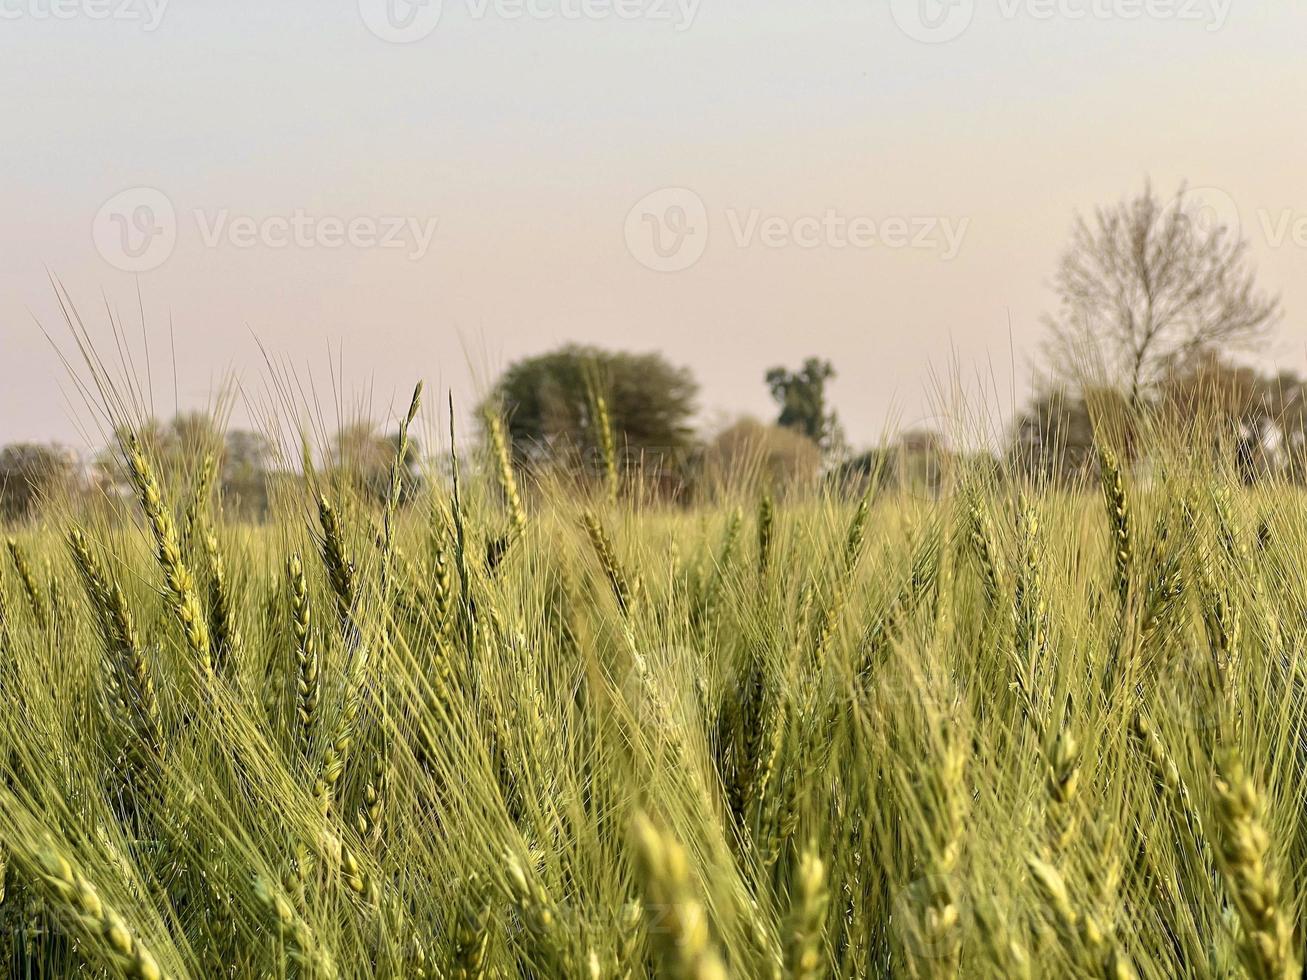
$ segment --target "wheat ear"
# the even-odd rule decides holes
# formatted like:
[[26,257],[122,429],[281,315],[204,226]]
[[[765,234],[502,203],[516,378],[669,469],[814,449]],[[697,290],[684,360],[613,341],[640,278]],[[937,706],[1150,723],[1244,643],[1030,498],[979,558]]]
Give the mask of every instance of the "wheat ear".
[[775,515],[775,506],[770,494],[764,493],[760,500],[757,520],[758,574],[760,579],[765,578],[770,564],[774,531]]
[[459,916],[457,925],[453,932],[453,962],[451,972],[452,980],[481,980],[486,976],[489,941],[489,901],[481,886],[479,877],[474,873],[468,877],[467,889],[472,902],[472,912]]
[[14,566],[37,625],[40,630],[45,631],[49,625],[49,611],[25,551],[14,537],[8,537],[7,546]]
[[163,500],[157,480],[136,436],[131,433],[124,438],[124,449],[132,482],[152,533],[156,548],[156,558],[164,575],[169,603],[183,630],[188,646],[207,678],[213,671],[209,630],[204,611],[198,597],[193,577],[184,560],[172,516]]
[[407,412],[400,426],[390,473],[390,484],[383,515],[383,541],[380,577],[383,606],[389,597],[390,573],[395,552],[395,518],[403,492],[403,477],[410,445],[410,429],[420,409],[423,385],[420,381],[414,389]]
[[218,467],[217,457],[211,452],[205,455],[201,463],[194,487],[184,512],[181,532],[179,540],[184,554],[191,554],[191,548],[197,533],[205,526],[212,487],[217,477]]
[[1054,860],[1070,848],[1076,839],[1079,815],[1077,811],[1081,761],[1081,750],[1068,722],[1064,720],[1048,752],[1046,783],[1048,797],[1046,814],[1050,860]]
[[352,640],[354,636],[353,617],[357,596],[357,589],[354,565],[346,556],[343,530],[337,513],[325,496],[320,496],[318,501],[319,521],[322,531],[321,554],[335,598],[338,622],[343,635]]
[[209,570],[209,624],[215,672],[221,674],[231,667],[238,652],[241,641],[240,632],[235,620],[235,611],[232,600],[230,583],[227,576],[225,560],[216,535],[210,530],[205,530],[202,536],[204,553]]
[[513,538],[520,538],[526,529],[527,522],[526,512],[518,489],[507,436],[504,428],[502,419],[496,410],[487,407],[484,416],[496,467],[496,475],[500,488],[509,511]]
[[1285,980],[1299,975],[1291,921],[1280,899],[1280,888],[1270,856],[1271,843],[1262,819],[1263,801],[1255,783],[1247,776],[1237,755],[1228,752],[1219,763],[1214,785],[1221,842],[1222,868],[1228,889],[1243,926],[1241,954],[1250,973],[1258,980]]
[[707,914],[692,885],[690,868],[684,849],[675,841],[658,830],[646,816],[638,815],[635,825],[636,847],[640,873],[645,892],[645,911],[647,928],[671,980],[724,980],[728,975],[720,955],[711,939]]
[[995,544],[992,524],[978,499],[971,499],[967,509],[968,535],[972,554],[980,574],[986,610],[994,608],[997,604],[1000,593],[1000,583],[997,562],[997,548]]
[[815,852],[810,849],[804,852],[799,864],[786,935],[785,965],[791,980],[817,980],[823,973],[823,943],[829,894],[825,866]]
[[81,530],[74,528],[68,532],[69,546],[89,599],[99,618],[104,642],[120,691],[120,703],[127,713],[131,728],[150,754],[157,758],[163,750],[162,725],[150,661],[140,641],[130,609],[120,586],[105,573]]
[[603,395],[596,390],[594,398],[600,445],[604,464],[607,495],[610,506],[616,506],[619,490],[619,475],[614,432],[606,400]]
[[1082,915],[1072,900],[1070,890],[1061,872],[1053,865],[1033,856],[1027,856],[1027,867],[1039,893],[1073,959],[1106,980],[1135,980],[1136,973],[1127,956],[1116,941],[1114,933],[1103,929],[1091,915]]
[[1111,533],[1114,579],[1114,589],[1123,608],[1127,601],[1133,550],[1132,546],[1130,513],[1121,469],[1115,453],[1111,449],[1103,448],[1099,452],[1102,486]]
[[309,977],[331,978],[336,975],[334,960],[328,952],[320,948],[312,929],[302,918],[288,898],[264,879],[256,879],[253,888],[255,898],[268,914],[282,936],[287,940],[292,958]]
[[102,898],[94,885],[49,841],[28,852],[14,852],[24,860],[27,879],[56,911],[56,917],[85,945],[85,949],[109,966],[120,976],[142,980],[163,980],[166,976],[156,958],[124,919]]
[[354,740],[366,682],[368,660],[366,644],[359,643],[351,653],[345,679],[344,698],[336,725],[324,750],[319,777],[314,787],[314,794],[318,799],[324,813],[330,809],[334,791],[343,774]]
[[302,560],[299,555],[292,555],[288,562],[288,576],[290,587],[291,623],[296,645],[296,667],[295,704],[300,749],[307,755],[311,748],[316,727],[321,690],[320,665],[316,640],[313,632],[312,615],[308,587]]
[[630,581],[617,558],[615,550],[606,530],[592,511],[587,510],[583,515],[582,522],[601,566],[609,582],[621,612],[628,617],[633,610],[634,594]]

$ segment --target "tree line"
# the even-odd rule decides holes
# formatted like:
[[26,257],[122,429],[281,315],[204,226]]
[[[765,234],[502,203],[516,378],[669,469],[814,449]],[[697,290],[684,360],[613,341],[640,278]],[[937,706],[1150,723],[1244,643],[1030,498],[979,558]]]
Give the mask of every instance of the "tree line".
[[[1212,221],[1184,189],[1165,201],[1147,183],[1139,194],[1076,219],[1053,280],[1059,307],[1047,315],[1037,391],[1000,446],[953,447],[944,433],[921,428],[898,435],[890,444],[853,451],[828,397],[836,366],[816,356],[793,369],[775,366],[762,379],[777,407],[772,421],[743,418],[704,439],[694,429],[699,387],[690,370],[670,364],[664,356],[571,345],[511,364],[493,386],[477,414],[501,420],[518,466],[572,479],[590,479],[619,460],[620,472],[675,500],[748,478],[781,490],[831,481],[859,489],[870,481],[936,491],[954,466],[979,464],[1021,476],[1071,484],[1089,472],[1106,426],[1126,462],[1146,464],[1151,440],[1201,425],[1215,457],[1233,466],[1247,483],[1271,476],[1307,483],[1307,381],[1294,372],[1263,373],[1247,361],[1264,350],[1281,315],[1280,301],[1259,288],[1243,241],[1234,230]],[[224,429],[211,414],[189,413],[145,426],[139,436],[166,472],[207,460],[229,512],[252,520],[266,515],[275,482],[295,477],[295,468],[275,464],[272,445],[261,433]],[[25,443],[0,449],[0,519],[32,518],[45,498],[62,493],[114,493],[126,480],[114,449],[87,463],[59,446]],[[396,438],[366,420],[345,426],[335,436],[323,463],[354,479],[363,493],[385,493]],[[405,487],[416,486],[423,470],[419,446],[407,449]]]

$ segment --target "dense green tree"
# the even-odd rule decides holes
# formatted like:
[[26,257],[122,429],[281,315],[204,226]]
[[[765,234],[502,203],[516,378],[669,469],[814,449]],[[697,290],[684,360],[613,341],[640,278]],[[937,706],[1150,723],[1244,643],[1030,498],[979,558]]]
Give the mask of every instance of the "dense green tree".
[[593,461],[603,443],[591,393],[597,391],[604,401],[618,452],[628,460],[645,468],[678,467],[694,440],[691,426],[698,386],[688,369],[673,367],[661,354],[611,351],[589,346],[568,345],[556,350],[516,362],[505,371],[489,395],[489,404],[503,413],[518,461],[528,463]]
[[767,372],[765,379],[772,396],[780,408],[777,424],[783,428],[794,429],[828,452],[835,449],[840,439],[840,428],[835,412],[827,412],[826,384],[837,375],[830,361],[809,357],[798,371],[792,372],[783,367],[775,367]]

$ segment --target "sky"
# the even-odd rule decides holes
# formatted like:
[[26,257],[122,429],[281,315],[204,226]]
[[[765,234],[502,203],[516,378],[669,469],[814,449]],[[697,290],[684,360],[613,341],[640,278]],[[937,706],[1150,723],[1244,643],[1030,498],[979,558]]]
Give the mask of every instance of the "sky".
[[1307,4],[1259,0],[829,0],[819,5],[754,0],[0,0],[0,442],[55,439],[82,448],[97,436],[59,352],[72,344],[51,282],[62,283],[100,349],[113,355],[112,320],[121,322],[159,414],[206,404],[225,377],[239,384],[238,416],[268,402],[270,358],[339,400],[399,412],[417,378],[465,406],[510,361],[571,341],[662,353],[698,376],[705,430],[739,414],[772,415],[763,373],[819,355],[837,367],[830,395],[853,445],[875,443],[888,426],[949,425],[958,388],[1002,416],[1027,395],[1057,261],[1076,214],[1136,193],[1148,178],[1168,197],[1185,180],[1215,216],[1242,229],[1265,288],[1282,296],[1286,314],[1271,355],[1278,365],[1307,369],[1307,135],[1302,108],[1307,102]]

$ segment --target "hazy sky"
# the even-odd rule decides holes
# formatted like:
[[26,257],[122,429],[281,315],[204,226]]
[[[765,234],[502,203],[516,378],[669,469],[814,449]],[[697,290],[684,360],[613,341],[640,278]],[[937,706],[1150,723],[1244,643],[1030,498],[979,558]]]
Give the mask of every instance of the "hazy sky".
[[106,302],[136,330],[138,287],[151,340],[158,411],[172,410],[171,321],[181,402],[203,403],[214,380],[231,370],[257,398],[266,372],[256,339],[329,387],[332,354],[342,356],[347,390],[371,386],[378,408],[403,398],[418,376],[467,400],[476,381],[517,357],[572,340],[663,352],[699,376],[704,417],[771,410],[761,377],[768,367],[820,354],[838,366],[833,398],[855,443],[875,440],[891,411],[906,425],[930,413],[932,377],[986,378],[1005,405],[1022,393],[1056,261],[1075,212],[1138,190],[1147,174],[1169,194],[1182,178],[1205,192],[1217,214],[1241,220],[1265,285],[1285,298],[1278,360],[1306,368],[1307,254],[1307,5],[1279,0],[868,0],[443,0],[276,0],[0,0],[0,441],[50,437],[80,442],[66,375],[37,324],[67,340],[48,276],[64,281],[93,333],[108,338]]

